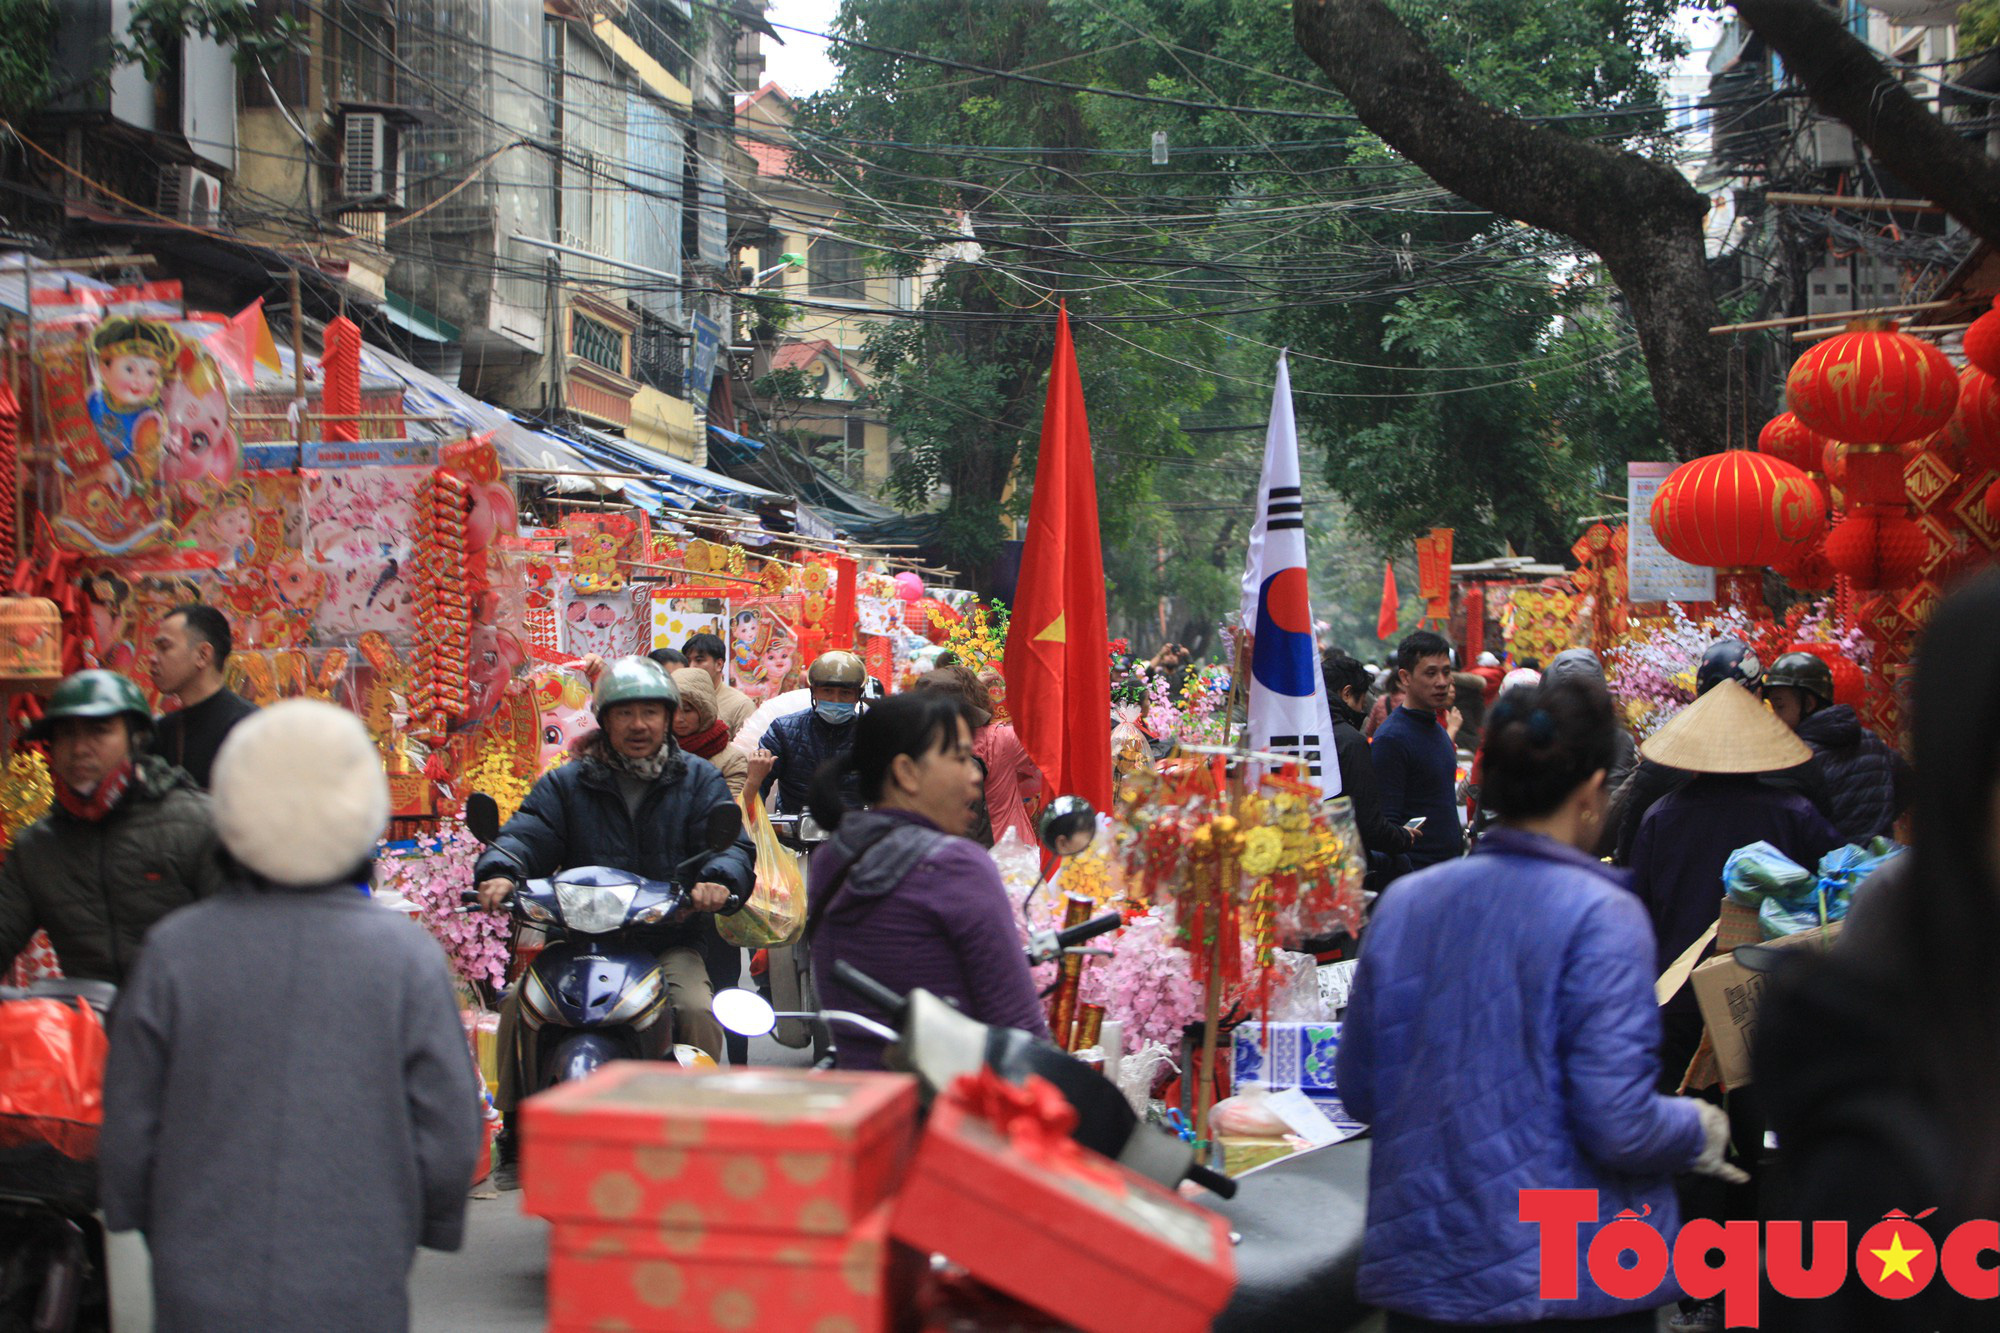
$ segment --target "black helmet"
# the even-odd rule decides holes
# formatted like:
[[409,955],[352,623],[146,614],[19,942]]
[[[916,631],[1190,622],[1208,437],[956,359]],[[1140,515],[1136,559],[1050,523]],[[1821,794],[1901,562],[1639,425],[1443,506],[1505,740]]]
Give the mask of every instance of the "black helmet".
[[1795,651],[1782,654],[1772,665],[1764,677],[1763,684],[1764,688],[1783,686],[1801,689],[1818,697],[1824,705],[1834,703],[1834,685],[1831,669],[1825,660],[1813,653]]
[[1745,688],[1754,691],[1758,688],[1763,666],[1752,649],[1743,641],[1733,638],[1724,638],[1711,645],[1704,653],[1696,674],[1696,696],[1701,696],[1723,680],[1732,678]]

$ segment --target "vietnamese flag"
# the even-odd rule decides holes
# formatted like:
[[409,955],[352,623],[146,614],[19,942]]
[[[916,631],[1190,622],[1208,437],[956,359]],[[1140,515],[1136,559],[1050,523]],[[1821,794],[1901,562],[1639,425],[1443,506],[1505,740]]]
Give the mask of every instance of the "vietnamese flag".
[[1112,796],[1110,673],[1107,611],[1094,475],[1085,407],[1065,305],[1059,314],[1034,486],[1004,665],[1008,703],[1019,738],[1050,781],[1049,795],[1077,795],[1108,813]]
[[1383,588],[1377,624],[1377,638],[1386,641],[1394,636],[1398,627],[1399,611],[1399,598],[1391,561],[1385,561],[1385,570]]

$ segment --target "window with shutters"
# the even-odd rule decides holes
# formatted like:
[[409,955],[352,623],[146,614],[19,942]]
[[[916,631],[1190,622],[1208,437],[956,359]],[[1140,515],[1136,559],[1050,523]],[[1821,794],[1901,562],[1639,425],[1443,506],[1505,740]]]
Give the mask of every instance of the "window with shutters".
[[866,299],[866,276],[859,250],[849,243],[829,236],[822,236],[813,240],[807,254],[807,262],[810,294],[816,297],[857,301]]
[[572,311],[570,315],[570,352],[580,359],[619,375],[626,374],[627,335],[620,329],[580,312]]

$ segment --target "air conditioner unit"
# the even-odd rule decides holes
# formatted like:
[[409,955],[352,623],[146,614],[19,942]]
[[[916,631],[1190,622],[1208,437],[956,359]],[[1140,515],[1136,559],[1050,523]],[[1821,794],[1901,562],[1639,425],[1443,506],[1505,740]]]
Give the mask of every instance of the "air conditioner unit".
[[342,117],[342,153],[339,196],[342,203],[352,207],[366,203],[378,208],[401,208],[404,202],[401,134],[387,116],[379,112],[348,111]]
[[190,166],[175,164],[161,168],[156,207],[160,214],[194,226],[213,227],[220,221],[222,182],[218,177]]

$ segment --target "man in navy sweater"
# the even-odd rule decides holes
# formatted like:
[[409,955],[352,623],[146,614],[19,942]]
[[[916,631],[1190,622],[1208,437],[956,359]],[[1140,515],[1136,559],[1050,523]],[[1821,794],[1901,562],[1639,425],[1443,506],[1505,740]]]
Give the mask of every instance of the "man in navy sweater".
[[1407,857],[1415,870],[1461,855],[1464,837],[1455,795],[1457,753],[1450,736],[1438,722],[1438,714],[1453,701],[1454,680],[1449,643],[1435,632],[1417,630],[1400,642],[1396,656],[1397,681],[1404,693],[1403,703],[1377,729],[1369,751],[1379,787],[1383,817],[1401,825],[1421,816],[1425,820]]

